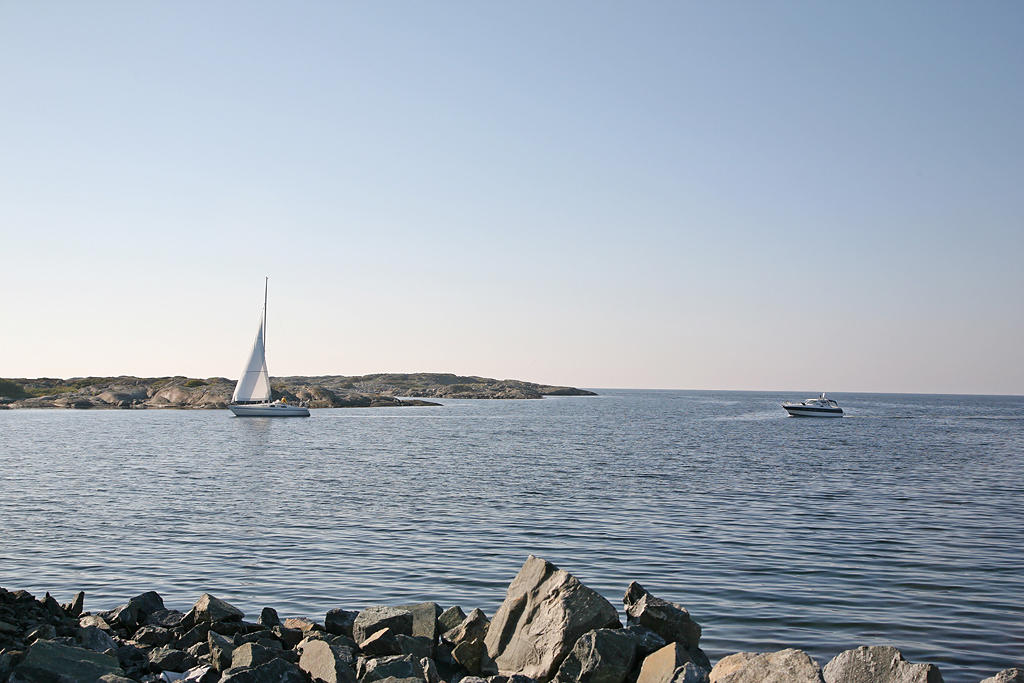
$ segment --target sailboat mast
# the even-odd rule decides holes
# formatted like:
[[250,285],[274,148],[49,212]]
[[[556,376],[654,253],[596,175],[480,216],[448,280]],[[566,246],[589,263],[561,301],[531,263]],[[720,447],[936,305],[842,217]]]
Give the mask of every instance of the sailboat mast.
[[265,296],[263,314],[263,332],[264,348],[266,348],[266,328],[267,306],[267,293],[269,276],[265,276]]

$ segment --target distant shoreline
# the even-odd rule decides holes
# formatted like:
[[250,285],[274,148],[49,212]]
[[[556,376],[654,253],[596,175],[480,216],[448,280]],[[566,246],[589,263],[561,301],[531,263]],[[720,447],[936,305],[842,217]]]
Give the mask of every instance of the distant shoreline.
[[[428,399],[538,399],[547,396],[593,396],[594,392],[571,387],[441,373],[390,373],[355,376],[291,376],[271,379],[273,398],[306,405],[311,408],[432,406],[441,405]],[[145,409],[224,409],[230,403],[236,380],[221,377],[193,378],[182,376],[151,378],[119,376],[62,379],[48,378],[16,378],[0,379],[0,408]]]

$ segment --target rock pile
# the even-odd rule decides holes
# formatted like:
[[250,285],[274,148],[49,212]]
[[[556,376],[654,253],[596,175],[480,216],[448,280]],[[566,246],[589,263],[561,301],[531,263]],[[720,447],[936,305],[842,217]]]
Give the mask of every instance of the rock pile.
[[[458,605],[444,610],[433,602],[399,606],[374,606],[358,612],[332,608],[322,622],[304,618],[280,619],[275,609],[264,608],[256,621],[247,621],[243,612],[223,600],[204,593],[186,614],[166,607],[157,592],[144,593],[109,611],[85,613],[82,593],[63,606],[47,593],[41,600],[23,591],[0,590],[0,683],[168,681],[203,683],[532,683],[938,683],[943,680],[935,665],[907,663],[895,647],[863,647],[841,653],[823,668],[803,651],[790,649],[769,653],[738,653],[724,657],[713,667],[700,647],[701,628],[683,606],[660,599],[633,582],[624,594],[625,626],[609,601],[550,563],[531,555],[508,588],[506,599],[490,621],[478,608],[466,615]],[[1010,668],[983,683],[1024,683],[1024,671]]]

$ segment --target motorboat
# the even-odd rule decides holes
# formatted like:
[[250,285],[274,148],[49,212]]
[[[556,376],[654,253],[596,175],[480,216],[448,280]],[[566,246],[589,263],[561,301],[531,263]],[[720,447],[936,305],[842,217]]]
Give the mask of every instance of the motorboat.
[[271,401],[271,390],[265,352],[268,279],[265,283],[265,292],[264,305],[257,334],[245,368],[233,392],[232,401],[228,406],[234,415],[240,417],[310,417],[309,411],[305,406],[290,404],[285,400]]
[[786,402],[782,403],[782,407],[788,412],[790,416],[801,417],[843,417],[843,410],[835,400],[826,397],[826,393],[822,392],[819,397],[807,399],[801,402]]

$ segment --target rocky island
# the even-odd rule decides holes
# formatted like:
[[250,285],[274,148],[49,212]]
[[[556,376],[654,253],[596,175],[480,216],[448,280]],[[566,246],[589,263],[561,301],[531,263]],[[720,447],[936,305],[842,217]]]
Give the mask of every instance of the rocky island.
[[[503,380],[443,373],[412,373],[408,374],[375,374],[359,376],[295,376],[274,378],[272,382],[273,397],[318,408],[439,405],[422,399],[434,398],[501,399],[537,399],[547,396],[587,396],[595,393],[571,387],[546,385],[510,379]],[[221,377],[205,378],[172,377],[146,378],[121,376],[117,377],[89,377],[65,379],[39,378],[34,379],[18,378],[0,380],[0,408],[171,408],[210,409],[225,408],[231,400],[236,380]]]
[[[944,679],[935,664],[908,662],[894,646],[859,647],[838,653],[824,667],[800,649],[725,654],[714,665],[699,645],[703,630],[683,606],[655,596],[634,581],[626,589],[623,599],[626,624],[615,606],[567,572],[531,554],[508,587],[504,601],[491,618],[478,608],[467,613],[459,606],[442,607],[433,602],[396,606],[371,606],[360,610],[330,609],[323,618],[293,617],[282,619],[272,607],[264,607],[256,620],[247,620],[241,609],[206,593],[186,612],[168,609],[157,592],[143,593],[110,610],[86,613],[83,592],[62,605],[48,593],[38,600],[28,592],[0,590],[0,682],[21,683],[41,681],[125,683],[129,681],[185,681],[199,683],[549,683],[941,683]],[[1023,683],[1024,670],[1007,668],[981,683]]]

